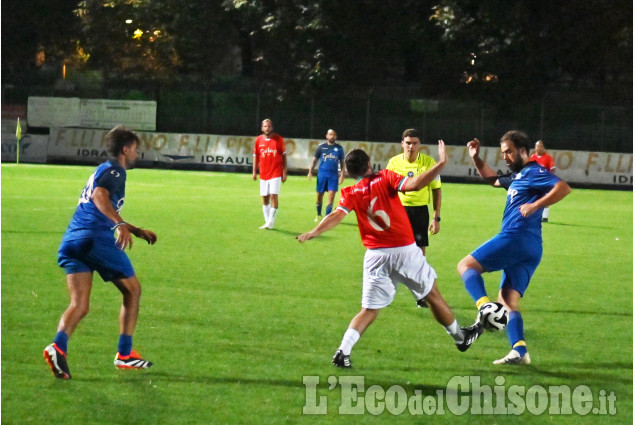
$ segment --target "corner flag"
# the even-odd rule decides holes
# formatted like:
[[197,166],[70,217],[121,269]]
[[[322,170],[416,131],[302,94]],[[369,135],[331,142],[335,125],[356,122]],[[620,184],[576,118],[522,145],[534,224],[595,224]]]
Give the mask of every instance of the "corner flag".
[[16,162],[19,163],[20,142],[20,141],[22,137],[22,130],[19,117],[18,117],[17,121],[16,134],[17,143],[16,148]]

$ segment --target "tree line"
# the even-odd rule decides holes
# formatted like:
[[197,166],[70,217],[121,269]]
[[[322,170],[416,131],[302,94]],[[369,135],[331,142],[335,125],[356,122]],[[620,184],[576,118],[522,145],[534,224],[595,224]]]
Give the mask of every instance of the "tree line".
[[185,78],[204,84],[232,73],[249,81],[274,83],[282,96],[294,94],[311,95],[334,92],[352,87],[407,86],[429,98],[456,97],[487,99],[540,99],[549,91],[565,89],[601,92],[604,103],[632,104],[632,2],[624,0],[482,0],[475,2],[452,0],[360,0],[345,2],[334,0],[100,0],[69,1],[23,0],[2,3],[2,84],[31,82],[46,65],[63,63],[77,70],[99,70],[104,78],[168,83]]

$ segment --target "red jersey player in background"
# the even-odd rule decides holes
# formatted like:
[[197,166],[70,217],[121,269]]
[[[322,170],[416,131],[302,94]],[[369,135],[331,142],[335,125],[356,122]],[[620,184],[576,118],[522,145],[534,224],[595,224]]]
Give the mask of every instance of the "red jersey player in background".
[[254,146],[253,179],[257,180],[257,171],[260,170],[260,194],[263,200],[263,212],[266,223],[260,229],[273,229],[278,207],[278,197],[281,185],[287,178],[287,164],[285,143],[282,137],[273,132],[273,122],[269,119],[262,120],[261,129],[263,134],[256,138]]
[[398,196],[398,192],[415,191],[426,186],[437,177],[447,161],[444,142],[439,140],[439,162],[427,171],[413,178],[403,176],[385,169],[374,174],[368,156],[362,149],[354,149],[346,155],[345,164],[349,176],[360,179],[356,184],[342,189],[339,204],[336,210],[326,217],[312,230],[296,237],[301,242],[314,238],[338,225],[350,211],[355,211],[363,245],[367,248],[364,259],[362,309],[352,320],[333,359],[333,364],[339,367],[351,367],[350,356],[352,348],[366,329],[377,317],[379,311],[393,302],[397,284],[402,283],[408,287],[417,300],[425,299],[434,317],[453,338],[459,351],[466,351],[484,330],[478,321],[467,329],[459,326],[450,308],[437,288],[435,271],[427,262],[421,250],[416,246],[410,222]]
[[[535,149],[534,153],[530,156],[530,161],[535,161],[549,171],[555,173],[556,168],[554,158],[547,153],[541,140],[538,140],[535,145]],[[548,222],[549,208],[547,207],[543,209],[542,222]]]

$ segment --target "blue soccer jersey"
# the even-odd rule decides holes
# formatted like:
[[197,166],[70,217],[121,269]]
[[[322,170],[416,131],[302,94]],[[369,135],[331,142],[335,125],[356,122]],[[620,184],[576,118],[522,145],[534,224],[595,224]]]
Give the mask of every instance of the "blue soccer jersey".
[[498,180],[500,185],[507,189],[507,200],[503,216],[501,232],[522,233],[526,234],[528,233],[541,238],[541,230],[542,208],[527,217],[523,217],[520,211],[520,206],[533,202],[542,197],[551,190],[561,180],[536,162],[531,161],[527,163],[520,172],[501,177]]
[[114,161],[106,161],[98,166],[94,173],[90,177],[86,185],[81,193],[78,205],[64,236],[64,240],[72,240],[98,236],[107,236],[112,237],[114,223],[98,210],[92,199],[93,190],[98,187],[102,187],[108,191],[112,205],[118,213],[124,204],[125,192],[126,170],[118,163]]
[[314,156],[320,160],[318,171],[318,173],[326,172],[327,173],[337,173],[340,161],[344,161],[344,150],[341,145],[337,144],[330,145],[326,142],[319,145]]

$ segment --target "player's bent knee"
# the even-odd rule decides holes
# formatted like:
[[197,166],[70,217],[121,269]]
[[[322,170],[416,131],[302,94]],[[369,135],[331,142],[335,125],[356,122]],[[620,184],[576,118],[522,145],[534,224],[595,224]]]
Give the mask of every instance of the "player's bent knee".
[[113,281],[117,287],[125,296],[129,296],[135,299],[139,299],[141,297],[142,291],[141,285],[138,279],[134,276],[129,278]]
[[77,304],[79,305],[74,305],[74,309],[76,314],[80,317],[80,319],[84,318],[89,312],[90,311],[89,304]]
[[483,269],[479,262],[471,255],[468,255],[461,260],[457,265],[457,272],[461,277],[467,270],[471,269],[475,270],[479,274],[483,272]]

